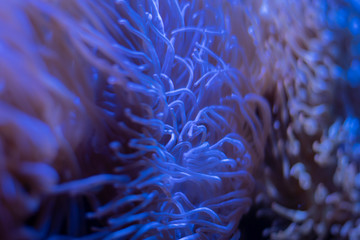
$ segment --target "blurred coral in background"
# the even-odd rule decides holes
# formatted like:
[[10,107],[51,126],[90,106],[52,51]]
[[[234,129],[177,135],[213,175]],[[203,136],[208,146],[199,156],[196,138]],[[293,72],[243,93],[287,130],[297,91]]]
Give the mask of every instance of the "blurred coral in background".
[[234,239],[360,239],[360,113],[358,109],[360,84],[360,2],[355,0],[206,0],[0,0],[0,239]]
[[357,109],[360,73],[359,63],[359,34],[360,6],[358,1],[265,1],[251,7],[254,24],[254,31],[266,73],[263,81],[273,83],[264,93],[272,108],[272,129],[266,151],[264,165],[264,178],[260,181],[255,202],[258,218],[272,221],[263,233],[265,238],[276,239],[360,239],[360,195],[359,114]]

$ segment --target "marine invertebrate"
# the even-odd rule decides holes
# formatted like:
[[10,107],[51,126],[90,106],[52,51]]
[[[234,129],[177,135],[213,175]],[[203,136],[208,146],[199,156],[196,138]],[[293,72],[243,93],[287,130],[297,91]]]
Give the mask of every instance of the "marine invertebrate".
[[[54,91],[66,95],[63,100],[65,110],[56,117],[49,115],[51,104],[40,112],[45,118],[34,113],[28,113],[31,117],[39,119],[55,136],[54,145],[49,166],[55,169],[54,176],[60,175],[59,184],[54,180],[47,190],[34,196],[43,198],[40,207],[35,207],[22,218],[20,222],[32,215],[27,224],[33,233],[27,237],[36,238],[63,236],[113,239],[126,238],[137,239],[152,238],[161,239],[236,238],[238,221],[250,206],[253,183],[252,173],[263,157],[263,151],[269,127],[270,116],[267,103],[259,94],[249,78],[254,76],[244,65],[254,65],[250,56],[240,45],[241,41],[249,41],[250,35],[238,40],[229,14],[235,5],[240,11],[242,5],[220,1],[34,1],[16,1],[5,8],[10,12],[20,12],[28,20],[23,22],[12,21],[16,27],[30,26],[28,44],[23,51],[41,52],[40,56],[33,57],[40,62],[32,68],[44,73],[51,80],[43,79],[42,87],[57,83],[56,89],[47,89],[38,96],[50,94]],[[64,207],[79,208],[70,211],[68,215],[57,212],[53,205]],[[24,33],[16,33],[12,39],[2,38],[6,44],[14,44]],[[77,122],[61,118],[71,113],[72,108],[81,112],[75,114]],[[69,166],[61,167],[68,160],[77,167],[76,172],[68,174]],[[55,66],[59,61],[66,61],[69,65]],[[9,56],[16,53],[16,49],[10,48]],[[8,98],[4,95],[4,101],[15,106]],[[33,154],[34,162],[43,158]],[[25,106],[18,110],[26,112],[29,107]],[[5,84],[13,78],[5,76]],[[35,74],[34,82],[42,80]],[[5,165],[13,160],[8,156]],[[78,124],[84,125],[84,130],[78,128]],[[58,124],[64,127],[59,133]],[[65,145],[62,151],[60,143]]]
[[[353,156],[355,150],[357,113],[350,105],[357,100],[353,93],[356,89],[355,79],[357,58],[356,54],[354,24],[358,15],[355,10],[349,10],[350,4],[337,1],[291,1],[286,3],[282,1],[269,2],[264,1],[253,6],[255,35],[264,55],[266,83],[269,87],[270,93],[265,93],[273,107],[273,127],[270,144],[265,161],[267,173],[261,189],[266,189],[266,194],[260,190],[258,197],[259,204],[271,206],[271,211],[260,209],[259,215],[270,215],[274,219],[264,234],[272,239],[299,239],[310,238],[325,239],[332,237],[343,239],[356,239],[358,214],[355,206],[357,202],[357,188],[354,184],[358,170],[355,158]],[[352,49],[346,50],[349,42],[354,44]],[[289,10],[283,11],[284,4]],[[299,23],[298,19],[306,19]],[[271,94],[274,88],[275,94]]]
[[67,43],[69,32],[61,22],[48,21],[48,16],[54,12],[50,9],[44,10],[47,6],[35,1],[15,1],[9,2],[1,1],[1,9],[0,18],[2,29],[0,34],[1,50],[1,91],[0,95],[1,103],[1,187],[1,218],[0,229],[2,237],[14,239],[18,237],[10,234],[23,234],[19,229],[25,220],[37,210],[42,199],[58,181],[65,181],[78,177],[81,163],[76,160],[80,153],[81,145],[89,139],[89,132],[102,127],[97,122],[101,117],[94,105],[89,103],[93,99],[92,84],[86,79],[91,75],[84,69],[84,60],[73,51],[73,45]]
[[[357,239],[359,235],[359,111],[353,103],[358,101],[359,79],[359,7],[357,1],[304,1],[262,0],[247,1],[213,0],[109,0],[77,1],[36,0],[4,2],[0,0],[0,52],[5,58],[0,58],[0,167],[0,232],[4,239],[82,238],[96,239],[240,239],[238,224],[246,225],[254,211],[261,220],[267,215],[271,216],[263,234],[264,238],[279,239],[328,238]],[[250,207],[255,190],[255,204],[249,216],[244,216]]]

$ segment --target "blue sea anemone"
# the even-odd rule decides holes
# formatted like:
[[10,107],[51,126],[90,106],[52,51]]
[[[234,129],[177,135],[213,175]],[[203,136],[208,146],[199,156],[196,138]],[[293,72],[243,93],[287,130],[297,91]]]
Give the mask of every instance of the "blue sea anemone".
[[[4,176],[10,178],[1,180],[7,187],[3,192],[1,206],[11,204],[9,214],[15,221],[10,229],[5,230],[11,239],[22,228],[22,237],[37,238],[60,237],[84,237],[92,239],[218,239],[236,236],[239,220],[250,207],[254,182],[252,174],[262,160],[266,137],[270,129],[270,111],[267,103],[259,94],[251,78],[257,78],[253,54],[241,44],[247,43],[252,49],[251,36],[246,32],[240,37],[236,24],[234,6],[245,20],[247,16],[241,4],[223,1],[41,1],[30,0],[26,2],[14,1],[10,4],[3,3],[1,20],[8,21],[6,11],[14,14],[12,33],[2,31],[1,40],[8,47],[2,48],[7,59],[3,66],[16,65],[22,69],[7,68],[9,73],[3,72],[2,110],[13,128],[12,134],[7,137],[5,128],[1,135],[3,144],[12,144],[22,155],[6,151]],[[20,191],[25,191],[36,200],[26,211],[21,210],[22,218],[16,214],[18,203],[11,201],[10,181],[15,181]],[[21,174],[33,179],[35,185],[26,186]],[[25,135],[35,145],[29,148],[22,142]],[[29,168],[38,169],[39,176],[34,178]],[[47,182],[39,193],[37,182]],[[32,203],[28,197],[20,197],[24,204]],[[24,63],[16,54],[29,59]],[[31,159],[24,162],[24,155]],[[28,87],[19,89],[20,84]]]
[[[283,239],[325,238],[358,239],[360,226],[358,202],[360,198],[359,125],[360,112],[357,108],[360,70],[359,36],[360,22],[358,1],[210,0],[87,0],[16,0],[0,1],[0,126],[0,236],[5,239],[240,239],[257,238]],[[248,233],[256,226],[260,231]]]

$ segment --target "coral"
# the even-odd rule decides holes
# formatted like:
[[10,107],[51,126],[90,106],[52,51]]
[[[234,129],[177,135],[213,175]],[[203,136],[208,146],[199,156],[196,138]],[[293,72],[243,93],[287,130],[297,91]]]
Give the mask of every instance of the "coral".
[[[52,188],[60,181],[67,181],[81,176],[82,164],[76,159],[82,154],[81,147],[90,137],[90,131],[101,130],[101,115],[92,102],[94,98],[92,82],[87,81],[91,75],[87,70],[84,59],[74,51],[74,46],[68,43],[71,33],[67,28],[70,23],[65,21],[50,21],[48,16],[60,14],[56,9],[47,8],[47,4],[36,1],[15,1],[1,1],[0,20],[1,29],[0,34],[0,49],[1,53],[0,66],[0,77],[1,81],[0,102],[1,121],[0,122],[1,174],[0,209],[1,207],[0,230],[3,239],[7,238],[6,233],[23,234],[18,229],[28,217],[36,212],[44,196],[50,193]],[[76,25],[71,28],[76,33]],[[8,238],[15,239],[11,234]]]
[[360,100],[357,93],[360,88],[360,6],[357,0],[272,0],[61,0],[0,0],[0,112],[0,234],[3,239],[253,239],[358,239],[360,235],[360,113],[356,105]]
[[[45,136],[29,132],[36,144],[28,154],[20,139],[6,140],[6,130],[2,131],[3,142],[11,141],[14,146],[3,164],[9,165],[18,160],[14,175],[7,165],[4,174],[19,182],[19,191],[31,192],[37,204],[27,211],[21,210],[21,218],[10,212],[18,221],[13,227],[29,230],[23,234],[30,238],[81,237],[100,239],[181,239],[225,239],[238,236],[238,222],[250,206],[254,181],[252,174],[262,160],[267,135],[270,129],[270,113],[268,104],[259,94],[252,80],[258,73],[259,69],[250,49],[245,49],[244,45],[254,48],[244,25],[245,36],[235,27],[234,8],[248,19],[240,4],[221,1],[40,1],[31,0],[26,2],[20,1],[4,6],[4,11],[22,14],[25,20],[12,22],[19,31],[1,38],[6,45],[16,45],[17,41],[25,41],[24,50],[10,47],[6,56],[13,57],[19,50],[21,55],[38,54],[28,57],[34,66],[27,65],[22,69],[9,68],[13,74],[21,72],[24,80],[40,86],[33,86],[38,93],[34,95],[32,91],[23,87],[25,100],[18,98],[19,88],[8,86],[15,77],[5,75],[3,100],[9,109],[1,108],[9,115],[23,120],[20,126],[30,125]],[[40,192],[35,192],[36,182],[28,188],[17,174],[24,169],[34,169],[39,163],[39,179],[28,176],[51,185]],[[11,154],[18,152],[34,157],[31,164]],[[10,201],[12,191],[5,188],[4,202]],[[21,128],[18,134],[12,134],[8,137],[25,136]],[[26,203],[32,203],[29,199],[17,194]],[[15,91],[11,96],[5,95],[6,90]],[[28,106],[19,106],[16,102],[27,102]],[[17,202],[8,209],[16,211]],[[11,235],[19,231],[5,230]],[[3,64],[20,65],[15,62],[7,62]],[[10,186],[7,180],[2,180],[6,186]],[[20,224],[27,219],[25,228]],[[13,107],[18,114],[10,112]],[[13,118],[10,124],[17,123]],[[7,21],[5,12],[2,16]]]
[[264,231],[264,235],[272,239],[358,239],[358,188],[355,183],[359,171],[357,161],[357,131],[358,113],[353,103],[359,102],[356,96],[357,87],[356,82],[357,43],[356,22],[358,14],[357,9],[351,7],[355,4],[338,1],[276,1],[272,2],[262,1],[262,3],[254,6],[254,32],[262,52],[266,71],[264,80],[269,86],[265,94],[272,106],[273,127],[265,160],[265,175],[258,188],[257,204],[261,208],[257,214],[263,218],[272,218],[271,227]]

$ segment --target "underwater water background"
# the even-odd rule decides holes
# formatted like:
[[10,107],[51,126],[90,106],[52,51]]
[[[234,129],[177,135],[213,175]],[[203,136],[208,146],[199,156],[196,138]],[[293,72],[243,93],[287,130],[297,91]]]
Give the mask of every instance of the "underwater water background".
[[286,240],[319,239],[360,239],[360,94],[360,1],[356,0],[13,0],[0,0],[0,239],[129,239],[166,240],[225,239],[238,240],[261,239]]

